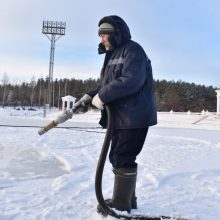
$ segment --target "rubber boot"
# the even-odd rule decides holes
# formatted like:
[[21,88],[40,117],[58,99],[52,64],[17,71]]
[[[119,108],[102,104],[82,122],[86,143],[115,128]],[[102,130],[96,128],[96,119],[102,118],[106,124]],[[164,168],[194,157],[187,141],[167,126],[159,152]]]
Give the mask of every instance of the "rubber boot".
[[[136,186],[135,187],[132,194],[132,197],[131,197],[131,209],[137,209],[137,197],[136,197],[135,188],[136,188]],[[136,185],[136,184],[135,184]]]
[[116,169],[113,171],[115,174],[115,178],[113,194],[112,199],[112,206],[116,209],[122,211],[127,211],[129,214],[132,207],[131,208],[131,203],[132,195],[134,191],[136,183],[137,169],[135,168],[118,168],[120,169]]
[[137,166],[136,168],[136,177],[134,187],[132,194],[131,201],[131,209],[137,209],[137,202],[136,191],[136,187],[137,173]]
[[[135,192],[136,181],[137,173],[137,168],[121,168],[117,169],[114,169],[113,171],[115,175],[114,186],[112,199],[106,199],[105,201],[108,206],[112,208],[114,208],[121,211],[127,211],[129,214],[132,207],[132,209],[138,208],[137,207]],[[97,208],[97,212],[105,216],[107,215],[100,205],[98,205]]]

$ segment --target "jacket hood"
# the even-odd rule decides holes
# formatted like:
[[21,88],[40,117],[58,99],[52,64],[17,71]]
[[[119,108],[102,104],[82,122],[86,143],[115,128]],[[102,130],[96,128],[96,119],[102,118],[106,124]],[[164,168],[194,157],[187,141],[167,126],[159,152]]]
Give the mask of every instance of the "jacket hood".
[[118,47],[122,45],[127,42],[127,41],[131,39],[131,36],[130,31],[128,26],[122,18],[116,15],[112,15],[110,16],[106,16],[101,19],[98,24],[99,27],[102,23],[107,23],[111,24],[115,28],[115,32],[111,34],[110,35],[110,44],[114,47]]

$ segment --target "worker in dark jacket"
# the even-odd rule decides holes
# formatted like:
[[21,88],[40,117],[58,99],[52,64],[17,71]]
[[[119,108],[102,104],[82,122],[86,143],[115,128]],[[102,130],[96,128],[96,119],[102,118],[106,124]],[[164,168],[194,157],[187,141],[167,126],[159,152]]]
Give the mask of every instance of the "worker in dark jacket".
[[[140,45],[132,40],[129,29],[127,25],[122,18],[115,16],[107,16],[101,19],[98,25],[99,27],[98,33],[101,38],[101,42],[99,45],[99,53],[105,53],[104,63],[101,72],[100,85],[97,89],[86,94],[87,98],[92,100],[92,104],[102,111],[102,116],[99,124],[106,128],[107,117],[105,109],[105,104],[109,105],[112,111],[114,123],[114,130],[112,136],[111,148],[109,157],[112,165],[115,178],[113,194],[112,199],[106,200],[107,205],[118,210],[130,212],[130,210],[137,207],[135,192],[137,169],[136,157],[141,151],[145,141],[149,126],[155,125],[157,121],[155,102],[152,86],[153,82],[151,62]],[[104,212],[99,205],[98,212]]]

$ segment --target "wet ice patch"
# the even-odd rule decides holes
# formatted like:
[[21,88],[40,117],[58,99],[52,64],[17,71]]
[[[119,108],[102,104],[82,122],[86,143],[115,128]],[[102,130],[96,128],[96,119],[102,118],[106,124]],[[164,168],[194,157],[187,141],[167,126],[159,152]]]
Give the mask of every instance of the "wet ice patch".
[[[6,183],[8,180],[8,183],[13,182],[9,180],[26,180],[30,179],[51,178],[58,177],[66,173],[68,173],[68,169],[66,169],[65,161],[63,161],[59,158],[53,155],[42,154],[38,151],[33,149],[27,149],[20,151],[16,156],[16,158],[14,154],[10,160],[8,157],[7,165],[1,168],[2,172],[6,175],[0,177],[5,180],[4,181],[4,187],[8,186],[7,185]],[[1,183],[0,186],[1,188]]]

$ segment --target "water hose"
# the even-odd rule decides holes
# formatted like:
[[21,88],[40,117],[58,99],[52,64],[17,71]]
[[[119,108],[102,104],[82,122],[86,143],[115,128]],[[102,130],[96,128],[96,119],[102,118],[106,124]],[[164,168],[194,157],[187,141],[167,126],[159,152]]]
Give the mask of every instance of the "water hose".
[[[113,120],[112,113],[110,108],[107,104],[105,107],[106,108],[107,116],[107,128],[103,144],[99,158],[96,171],[95,182],[95,190],[97,199],[99,204],[104,211],[109,215],[116,218],[121,219],[126,219],[130,220],[134,219],[139,220],[161,220],[165,219],[180,220],[187,220],[189,219],[181,218],[175,218],[168,216],[159,216],[155,217],[138,214],[125,214],[119,211],[116,212],[115,210],[106,205],[102,192],[102,179],[104,167],[109,148],[111,140],[111,137],[113,129]],[[51,129],[57,126],[58,124],[63,123],[69,119],[73,117],[71,116],[77,111],[80,106],[76,104],[75,104],[73,109],[66,111],[48,124],[40,129],[38,132],[39,136],[40,135],[44,134]]]
[[106,213],[107,214],[113,217],[120,219],[126,219],[133,220],[131,219],[142,220],[161,220],[165,219],[182,220],[187,220],[189,219],[182,218],[178,218],[167,216],[149,216],[138,214],[125,214],[119,211],[115,212],[116,211],[106,205],[105,201],[103,197],[102,188],[102,179],[104,168],[105,163],[109,148],[111,140],[111,137],[113,129],[113,120],[112,113],[110,108],[107,104],[105,107],[107,114],[107,128],[104,140],[99,158],[96,170],[95,181],[95,189],[96,195],[98,202],[101,207]]
[[104,167],[110,144],[111,140],[111,136],[113,127],[113,123],[112,116],[110,109],[108,105],[105,106],[106,109],[108,121],[107,122],[107,128],[103,144],[99,158],[96,170],[95,183],[95,189],[96,195],[98,202],[102,208],[102,209],[106,211],[109,215],[114,216],[114,211],[107,206],[104,200],[102,192],[102,179]]

